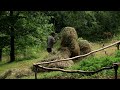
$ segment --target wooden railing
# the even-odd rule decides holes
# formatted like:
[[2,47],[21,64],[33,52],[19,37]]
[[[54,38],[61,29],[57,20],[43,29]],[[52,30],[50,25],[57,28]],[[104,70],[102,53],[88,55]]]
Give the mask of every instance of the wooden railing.
[[90,71],[76,70],[68,70],[57,68],[50,68],[42,66],[43,64],[47,64],[52,63],[63,61],[74,60],[78,58],[85,57],[92,54],[100,51],[111,47],[115,45],[117,46],[117,50],[119,50],[119,46],[120,42],[120,41],[116,42],[107,46],[104,47],[97,50],[92,51],[86,54],[77,56],[71,58],[56,60],[47,62],[35,63],[33,65],[35,68],[35,79],[37,79],[37,76],[38,68],[41,68],[47,70],[56,71],[60,71],[70,73],[81,73],[87,75],[89,75],[97,73],[103,71],[103,70],[114,69],[115,73],[115,79],[117,79],[117,72],[118,68],[120,65],[120,63],[114,63],[109,67],[104,67],[98,70],[94,71]]

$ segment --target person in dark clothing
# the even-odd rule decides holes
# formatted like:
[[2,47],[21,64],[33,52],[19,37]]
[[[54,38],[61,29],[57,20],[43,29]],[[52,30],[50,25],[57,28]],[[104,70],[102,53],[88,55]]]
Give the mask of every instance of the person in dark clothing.
[[53,31],[53,34],[52,32],[50,36],[48,36],[47,41],[47,49],[48,53],[51,53],[52,51],[53,46],[55,43],[55,33]]

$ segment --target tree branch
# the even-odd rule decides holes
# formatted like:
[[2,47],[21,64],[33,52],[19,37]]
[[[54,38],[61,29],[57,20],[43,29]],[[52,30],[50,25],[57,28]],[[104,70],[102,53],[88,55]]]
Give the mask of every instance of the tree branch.
[[111,69],[115,66],[108,67],[104,67],[98,70],[94,71],[90,71],[76,70],[68,70],[57,68],[50,68],[39,65],[38,66],[38,67],[46,70],[56,71],[60,71],[70,73],[80,73],[89,75],[94,74],[107,69]]

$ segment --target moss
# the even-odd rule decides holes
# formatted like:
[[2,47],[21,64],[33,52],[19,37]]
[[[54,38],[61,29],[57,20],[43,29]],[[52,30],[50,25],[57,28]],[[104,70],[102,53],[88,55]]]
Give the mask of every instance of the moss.
[[92,51],[90,43],[86,40],[81,40],[79,37],[78,41],[80,49],[80,53],[81,55],[86,54]]
[[72,27],[67,27],[63,28],[63,29],[61,33],[61,47],[68,47],[69,51],[70,49],[71,56],[69,57],[73,57],[79,55],[80,55],[80,49],[79,45],[77,41],[78,37],[76,30]]

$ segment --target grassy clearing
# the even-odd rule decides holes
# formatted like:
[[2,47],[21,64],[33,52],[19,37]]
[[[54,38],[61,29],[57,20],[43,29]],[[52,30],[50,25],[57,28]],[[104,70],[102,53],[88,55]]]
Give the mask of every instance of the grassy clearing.
[[42,52],[38,55],[40,55],[39,58],[32,60],[34,59],[31,59],[27,60],[29,59],[25,60],[17,61],[11,63],[7,63],[7,62],[3,60],[4,61],[0,62],[0,74],[9,69],[17,68],[21,69],[22,68],[28,68],[32,66],[33,64],[34,63],[41,60],[47,55],[49,54],[45,51],[40,51]]
[[[77,70],[94,71],[100,69],[102,67],[111,66],[113,62],[120,62],[120,58],[119,60],[120,55],[120,51],[117,51],[117,48],[114,46],[108,49],[106,49],[102,51],[95,53],[95,56],[93,57],[89,57],[83,60],[78,62],[71,67],[66,69]],[[48,72],[44,72],[38,73],[38,79],[113,79],[114,77],[114,69],[112,70],[105,70],[96,74],[90,76],[82,75],[84,74],[72,73],[68,73],[56,71]],[[0,74],[9,69],[16,68],[20,69],[24,68],[28,68],[32,66],[33,64],[34,63],[44,59],[44,58],[48,56],[48,53],[44,50],[42,50],[39,54],[39,58],[35,59],[29,59],[18,61],[16,61],[12,63],[6,63],[6,62],[4,59],[1,63],[0,61]],[[94,50],[98,49],[102,47],[102,43],[91,43],[92,49],[93,50]],[[30,75],[32,76],[27,76],[20,78],[23,79],[33,79],[35,78],[34,75]],[[113,40],[110,42],[105,43],[105,46],[110,44],[116,41],[114,40]],[[120,67],[118,70],[118,77],[120,77]],[[105,53],[106,50],[107,56]]]
[[[66,69],[73,70],[78,70],[91,71],[95,71],[103,67],[108,67],[112,65],[112,63],[119,62],[120,62],[120,58],[119,60],[120,55],[120,51],[117,51],[114,56],[110,56],[98,57],[100,58],[96,57],[89,57],[83,60],[78,62],[71,67],[70,67]],[[68,73],[56,71],[46,72],[38,73],[38,79],[114,79],[114,69],[110,69],[112,70],[105,70],[101,72],[97,73],[93,75],[87,76],[83,74],[75,73]],[[33,79],[35,78],[34,75],[33,76],[25,77],[21,78],[24,79]],[[120,77],[120,67],[118,70],[118,78],[120,78],[119,75]]]

